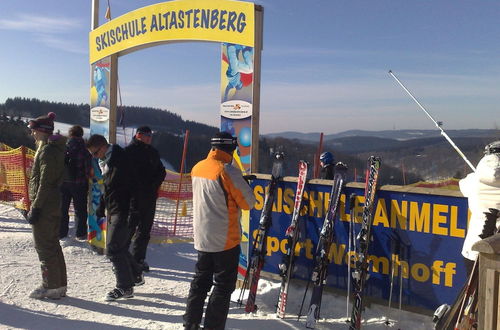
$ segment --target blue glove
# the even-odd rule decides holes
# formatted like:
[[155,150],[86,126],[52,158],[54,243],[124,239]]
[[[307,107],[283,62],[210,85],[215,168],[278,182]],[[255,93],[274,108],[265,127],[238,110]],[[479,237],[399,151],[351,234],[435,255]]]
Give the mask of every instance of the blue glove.
[[41,209],[39,208],[31,208],[27,215],[26,220],[27,218],[28,223],[33,225],[34,224],[39,220],[41,213]]

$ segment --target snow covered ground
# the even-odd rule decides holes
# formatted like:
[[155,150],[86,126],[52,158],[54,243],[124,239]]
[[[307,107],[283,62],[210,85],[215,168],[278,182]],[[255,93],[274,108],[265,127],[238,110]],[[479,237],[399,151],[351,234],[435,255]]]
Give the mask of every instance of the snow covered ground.
[[[151,244],[148,253],[148,260],[152,268],[146,276],[146,285],[135,288],[135,298],[106,303],[103,299],[106,292],[113,288],[114,280],[110,262],[103,256],[97,254],[85,243],[69,238],[62,241],[63,251],[66,259],[68,274],[68,296],[60,300],[36,300],[28,298],[29,292],[40,283],[40,269],[36,253],[33,246],[30,227],[15,209],[0,204],[0,329],[182,329],[182,317],[196,258],[192,243],[161,244]],[[244,309],[232,302],[227,323],[227,329],[261,329],[305,329],[304,318],[297,322],[297,317],[304,290],[303,286],[292,285],[289,294],[289,304],[286,318],[282,320],[275,317],[275,307],[279,283],[262,279],[259,283],[257,302],[259,309],[255,314],[245,314]],[[430,317],[375,305],[365,310],[363,329],[433,329]],[[345,329],[346,304],[345,297],[326,292],[323,298],[322,317],[316,329]],[[384,324],[387,315],[395,322],[388,326]],[[233,296],[235,301],[239,294],[238,289]],[[70,228],[70,234],[74,234],[74,229]]]

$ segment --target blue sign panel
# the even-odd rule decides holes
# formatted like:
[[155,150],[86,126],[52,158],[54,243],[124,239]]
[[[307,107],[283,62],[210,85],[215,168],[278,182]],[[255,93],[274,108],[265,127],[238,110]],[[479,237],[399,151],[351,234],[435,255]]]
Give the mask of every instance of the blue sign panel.
[[[369,248],[370,276],[367,282],[366,294],[375,298],[388,300],[391,272],[394,272],[394,292],[399,292],[399,276],[402,276],[403,304],[433,310],[441,304],[453,302],[459,290],[466,280],[466,272],[461,254],[461,250],[466,231],[468,212],[467,198],[383,190],[377,192],[374,209],[372,233],[373,239]],[[353,215],[355,233],[359,232],[364,200],[364,190],[359,188],[346,187],[341,197],[340,212],[335,218],[335,237],[330,252],[330,264],[327,285],[343,290],[347,289],[347,263],[350,259],[352,268],[358,255],[354,252],[348,252],[349,222]],[[315,184],[307,184],[305,191],[300,220],[301,240],[296,249],[295,277],[306,280],[310,278],[318,238],[329,201],[331,186]],[[285,231],[290,223],[293,210],[296,182],[280,182],[273,207],[272,222],[266,242],[266,250],[265,271],[278,274],[278,265],[286,251]],[[257,179],[252,184],[257,202],[250,215],[251,246],[255,235],[264,201],[267,180]],[[357,195],[351,208],[349,201],[351,193]]]

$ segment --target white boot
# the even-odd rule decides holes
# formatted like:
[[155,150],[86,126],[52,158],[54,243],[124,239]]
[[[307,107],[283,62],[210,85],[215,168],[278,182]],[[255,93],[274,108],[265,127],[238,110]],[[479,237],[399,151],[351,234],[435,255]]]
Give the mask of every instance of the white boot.
[[62,297],[66,297],[67,287],[68,286],[63,286],[56,289],[59,290],[61,298]]
[[62,295],[60,294],[63,293],[59,290],[62,288],[51,289],[45,288],[42,285],[31,292],[29,296],[30,298],[39,299],[47,298],[52,299],[60,299]]

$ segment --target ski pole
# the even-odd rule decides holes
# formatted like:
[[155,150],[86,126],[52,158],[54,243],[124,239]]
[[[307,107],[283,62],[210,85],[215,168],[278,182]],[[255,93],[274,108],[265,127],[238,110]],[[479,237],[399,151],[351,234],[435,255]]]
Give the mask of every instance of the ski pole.
[[[396,243],[394,237],[391,237],[390,247],[391,245],[390,251],[391,259],[390,257],[391,263],[391,270],[390,287],[390,291],[388,303],[388,315],[390,312],[391,308],[393,291],[394,279],[394,274],[395,268],[393,254],[395,254],[396,247]],[[390,321],[388,316],[386,316],[386,320],[385,323],[386,325],[390,325],[391,321]]]
[[307,283],[305,291],[301,304],[297,320],[298,322],[300,319],[301,315],[302,316],[301,312],[302,314],[303,307],[305,300],[311,281],[310,278]]
[[403,280],[403,266],[402,261],[403,259],[408,257],[408,251],[406,246],[404,246],[403,242],[400,241],[399,246],[400,265],[399,274],[399,303],[398,324],[398,330],[402,329],[401,328],[400,323],[401,320],[402,304]]
[[417,104],[433,122],[437,128],[441,131],[441,135],[446,139],[462,158],[467,164],[475,173],[476,170],[475,168],[472,164],[458,147],[451,139],[442,128],[440,124],[434,120],[434,119],[429,113],[412,94],[402,83],[393,73],[390,69],[389,73],[396,81]]

